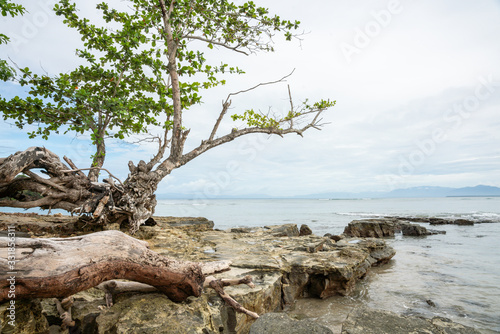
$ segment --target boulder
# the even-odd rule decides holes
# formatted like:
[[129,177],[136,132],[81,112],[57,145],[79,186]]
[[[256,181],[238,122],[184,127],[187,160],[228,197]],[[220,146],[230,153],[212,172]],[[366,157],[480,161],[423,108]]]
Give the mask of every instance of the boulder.
[[308,226],[304,224],[300,225],[299,236],[304,236],[311,235],[313,234],[311,229]]
[[425,319],[420,317],[410,316],[405,316],[390,312],[381,310],[375,310],[364,307],[356,309],[350,313],[342,327],[342,334],[385,334],[389,333],[394,334],[423,333],[430,334],[477,334],[481,333],[473,328],[464,326],[445,318],[437,317],[430,319]]
[[344,232],[345,235],[353,237],[365,237],[378,238],[385,237],[394,236],[397,229],[397,221],[389,219],[366,219],[362,220],[355,220],[351,222],[345,227]]
[[250,328],[249,334],[326,334],[333,334],[333,332],[328,328],[308,319],[296,320],[283,313],[267,313],[259,318]]
[[283,225],[269,226],[265,226],[265,228],[269,230],[269,232],[275,236],[280,237],[292,237],[299,236],[300,233],[298,229],[296,224],[285,224]]

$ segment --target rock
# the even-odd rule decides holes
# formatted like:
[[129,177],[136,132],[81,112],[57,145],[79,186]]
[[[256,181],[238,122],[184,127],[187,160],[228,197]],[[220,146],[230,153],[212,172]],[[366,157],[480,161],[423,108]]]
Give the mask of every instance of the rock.
[[312,231],[307,225],[303,224],[300,227],[299,236],[303,236],[312,235]]
[[260,317],[250,328],[249,334],[326,334],[334,334],[330,329],[315,322],[307,319],[299,320],[292,319],[287,315],[283,313],[267,313]]
[[[290,224],[260,228],[240,228],[227,231],[212,230],[212,222],[201,218],[191,218],[155,217],[156,226],[142,226],[136,236],[146,239],[151,249],[161,254],[182,260],[199,261],[230,260],[232,264],[230,271],[214,275],[218,278],[240,278],[250,274],[255,284],[254,289],[245,285],[225,287],[226,292],[244,307],[261,315],[270,312],[279,312],[293,304],[297,298],[308,297],[326,298],[333,295],[347,295],[353,291],[357,282],[365,276],[370,267],[387,262],[395,255],[395,250],[379,239],[345,238],[336,242],[329,238],[312,235],[299,236],[299,230],[295,224]],[[183,303],[174,303],[160,293],[128,293],[118,295],[110,309],[99,309],[104,303],[103,293],[95,288],[75,295],[75,302],[72,308],[73,318],[83,333],[129,333],[132,328],[135,333],[232,333],[247,334],[254,320],[248,316],[238,313],[224,303],[211,289],[207,289],[200,298],[191,298]],[[56,330],[61,323],[52,300],[47,299],[39,309],[30,318],[43,320],[47,330]]]
[[403,235],[408,236],[421,236],[428,235],[433,232],[429,232],[426,228],[422,226],[417,224],[407,223],[400,223],[399,225],[401,229]]
[[355,220],[349,223],[347,227],[344,230],[344,234],[348,236],[355,237],[364,237],[379,238],[383,237],[394,236],[395,232],[397,229],[396,221],[387,219],[367,219],[363,220]]
[[154,217],[156,224],[160,227],[170,227],[187,230],[194,231],[205,231],[212,230],[214,226],[214,222],[207,219],[203,217]]
[[[136,333],[181,334],[187,333],[198,334],[207,334],[218,333],[218,327],[215,323],[216,321],[210,317],[209,306],[206,300],[195,300],[192,304],[184,303],[175,303],[169,300],[164,294],[142,294],[121,296],[112,307],[102,312],[96,319],[99,334],[110,333],[122,334],[126,333],[130,333],[132,329]],[[217,327],[217,332],[213,327]]]
[[434,218],[434,219],[430,221],[430,225],[459,225],[463,226],[468,225],[474,225],[474,221],[469,220],[465,219],[442,219]]
[[[18,334],[49,333],[49,325],[47,319],[42,314],[42,308],[40,302],[37,298],[36,300],[16,300],[14,313],[7,309],[11,305],[7,303],[0,305],[0,333],[11,334]],[[13,327],[9,322],[13,319],[8,316],[13,313],[15,322]]]
[[432,319],[426,319],[418,317],[406,316],[399,315],[388,311],[370,309],[366,307],[361,307],[350,313],[342,327],[342,334],[385,334],[389,333],[394,334],[423,333],[432,334],[479,334],[480,332],[472,328],[455,323],[448,319],[444,318],[436,317]]
[[394,236],[396,232],[401,231],[404,236],[422,236],[436,234],[445,234],[445,231],[441,231],[429,230],[423,226],[394,218],[383,218],[381,219],[373,219],[355,220],[349,223],[347,227],[343,230],[345,235],[353,237],[369,237],[373,238],[390,237]]
[[270,233],[278,237],[290,237],[299,236],[299,231],[296,224],[283,224],[285,225],[269,226],[265,226],[266,229],[270,230]]
[[[432,217],[406,217],[390,216],[384,218],[389,219],[414,222],[424,223],[428,223],[431,225],[474,225],[475,223],[474,221],[465,219],[442,218]],[[493,221],[483,221],[486,223],[489,223]]]
[[344,237],[340,235],[331,235],[330,238],[331,239],[337,242],[338,241],[343,239]]

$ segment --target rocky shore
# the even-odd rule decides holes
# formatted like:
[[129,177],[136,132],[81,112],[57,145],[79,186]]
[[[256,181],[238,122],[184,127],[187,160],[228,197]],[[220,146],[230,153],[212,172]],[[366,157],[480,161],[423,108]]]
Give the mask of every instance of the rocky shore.
[[[334,295],[350,295],[358,281],[365,276],[370,267],[386,263],[395,255],[395,251],[384,240],[373,237],[390,235],[391,227],[394,232],[400,226],[390,220],[364,223],[354,222],[345,228],[348,233],[342,236],[315,236],[304,226],[299,229],[295,224],[254,228],[235,228],[225,231],[213,230],[213,223],[204,218],[187,218],[157,217],[141,228],[135,237],[148,241],[150,248],[159,254],[184,260],[199,261],[230,260],[232,264],[230,271],[217,275],[222,278],[239,278],[250,275],[256,285],[252,288],[245,285],[227,287],[226,291],[245,308],[261,315],[275,312],[282,312],[292,307],[297,299],[307,297],[327,298]],[[76,294],[72,312],[73,317],[82,333],[196,333],[204,334],[219,333],[264,333],[258,328],[268,328],[270,322],[261,323],[271,316],[262,317],[256,321],[247,315],[237,313],[225,304],[217,294],[208,289],[200,298],[191,297],[184,303],[174,303],[164,295],[156,292],[146,293],[123,293],[115,297],[113,306],[106,308],[104,293],[96,288]],[[41,237],[66,236],[89,232],[88,227],[79,225],[75,219],[66,216],[12,215],[0,214],[0,230],[5,230],[8,224],[15,224],[18,237]],[[59,333],[61,321],[57,312],[55,303],[51,298],[42,300],[17,301],[17,324],[13,333]],[[6,319],[6,304],[0,306],[0,323],[1,333],[8,333]],[[353,316],[346,324],[344,333],[359,333],[353,329],[359,327]],[[281,313],[278,318],[271,321],[275,326],[297,320],[289,319]],[[318,325],[326,333],[333,333],[329,328]],[[288,334],[292,333],[289,325],[284,325]],[[436,330],[425,333],[449,333]],[[370,227],[362,232],[359,226]],[[118,229],[119,225],[106,228]],[[388,319],[397,315],[385,315]],[[362,333],[384,333],[372,331]],[[466,333],[476,333],[472,329]]]

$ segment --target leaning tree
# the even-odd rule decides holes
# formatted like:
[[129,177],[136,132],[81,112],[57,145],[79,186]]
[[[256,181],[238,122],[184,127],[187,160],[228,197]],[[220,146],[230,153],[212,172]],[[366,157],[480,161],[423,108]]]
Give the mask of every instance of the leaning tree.
[[[207,51],[225,49],[246,55],[262,51],[273,51],[273,35],[282,34],[288,41],[293,38],[300,22],[285,20],[269,14],[267,9],[256,6],[252,1],[239,5],[223,0],[130,0],[125,8],[115,9],[104,3],[96,5],[106,23],[98,25],[78,15],[76,5],[67,0],[61,0],[55,7],[56,14],[63,17],[66,25],[77,30],[85,46],[75,52],[85,62],[72,71],[54,76],[33,73],[29,68],[19,68],[21,74],[17,79],[20,84],[29,88],[29,96],[25,98],[0,99],[0,106],[4,119],[12,119],[20,129],[28,125],[37,125],[30,136],[48,138],[51,133],[72,132],[79,134],[90,134],[95,150],[90,168],[79,168],[66,156],[63,161],[55,154],[45,148],[33,147],[0,159],[0,206],[23,208],[59,208],[75,213],[94,223],[104,224],[109,221],[127,224],[133,234],[154,212],[156,203],[155,192],[161,180],[178,168],[211,149],[245,135],[260,133],[282,136],[293,133],[300,135],[306,130],[320,126],[322,112],[336,103],[329,100],[293,105],[283,115],[271,115],[249,110],[228,116],[232,93],[225,99],[218,116],[211,127],[210,135],[192,150],[186,151],[184,147],[190,132],[183,124],[183,113],[202,100],[201,91],[223,84],[222,74],[227,73],[243,74],[242,69],[223,63],[210,65],[204,56]],[[158,149],[149,161],[129,162],[129,176],[122,182],[103,168],[106,152],[106,142],[111,138],[123,139],[132,135],[147,133],[152,129],[162,129],[157,137]],[[230,120],[243,124],[232,128],[228,133],[220,133],[221,122]],[[99,173],[104,170],[110,176],[99,183]]]

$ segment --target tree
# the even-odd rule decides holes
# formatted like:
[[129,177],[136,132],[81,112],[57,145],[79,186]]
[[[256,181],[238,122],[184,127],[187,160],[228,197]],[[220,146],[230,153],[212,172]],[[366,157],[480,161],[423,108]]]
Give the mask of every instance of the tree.
[[[233,94],[227,97],[208,137],[188,153],[183,149],[190,131],[183,126],[182,115],[193,105],[201,102],[200,91],[226,83],[221,77],[224,73],[244,73],[240,68],[223,63],[219,65],[208,64],[203,53],[218,47],[245,54],[273,50],[272,36],[277,32],[290,41],[300,22],[286,20],[270,15],[267,9],[257,6],[251,1],[238,6],[226,0],[132,0],[129,7],[122,11],[111,8],[104,2],[97,6],[110,28],[96,26],[87,19],[78,17],[75,4],[62,0],[55,7],[56,14],[64,17],[64,23],[80,32],[85,48],[76,52],[88,65],[80,66],[70,73],[56,76],[38,75],[26,68],[21,70],[20,84],[31,88],[29,98],[0,99],[0,106],[6,119],[14,119],[21,129],[27,124],[39,124],[38,128],[29,135],[47,137],[54,131],[89,133],[96,148],[91,168],[79,169],[65,156],[66,166],[53,152],[40,148],[31,148],[0,160],[0,206],[58,208],[83,214],[94,222],[105,223],[110,220],[128,223],[132,233],[154,213],[156,203],[155,192],[160,181],[173,171],[207,151],[244,135],[259,133],[282,136],[293,133],[300,135],[309,128],[319,128],[323,111],[334,105],[336,101],[324,100],[313,103],[305,102],[280,116],[272,116],[249,110],[230,116],[233,121],[243,123],[240,127],[235,126],[229,133],[219,135],[219,128],[227,115]],[[130,175],[123,183],[112,175],[101,183],[97,182],[105,157],[105,142],[110,137],[122,139],[130,135],[147,132],[151,126],[161,127],[162,134],[156,137],[159,149],[149,161],[129,162]],[[41,168],[49,177],[43,177],[33,172],[34,168]],[[82,170],[90,170],[88,175],[83,174]]]
[[[25,10],[23,6],[13,3],[8,0],[0,0],[0,7],[1,15],[5,17],[9,15],[13,17],[24,14]],[[3,59],[0,59],[0,80],[6,81],[14,77],[15,73],[14,69],[8,65],[7,61]],[[0,45],[7,43],[10,41],[9,37],[4,34],[0,33]]]

